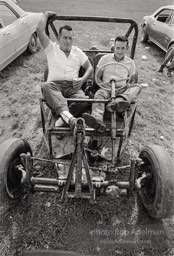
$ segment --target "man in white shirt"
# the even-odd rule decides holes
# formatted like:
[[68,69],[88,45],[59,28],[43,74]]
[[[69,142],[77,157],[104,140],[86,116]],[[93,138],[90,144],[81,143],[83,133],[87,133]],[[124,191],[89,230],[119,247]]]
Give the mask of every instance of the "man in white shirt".
[[[59,29],[58,44],[56,42],[52,42],[46,34],[45,30],[47,19],[55,14],[51,12],[45,12],[42,17],[38,25],[37,29],[37,33],[40,40],[42,46],[47,57],[48,67],[48,77],[46,82],[42,86],[42,93],[44,97],[48,104],[59,117],[54,126],[62,126],[64,122],[68,124],[72,129],[76,120],[72,114],[69,111],[66,98],[85,98],[85,93],[80,89],[83,84],[90,76],[93,71],[93,69],[89,60],[85,53],[77,47],[73,46],[73,32],[71,27],[67,25],[64,26]],[[81,66],[86,70],[82,77],[78,77],[80,68]],[[78,106],[76,109],[81,113],[82,108]]]
[[[114,76],[118,78],[122,78],[131,77],[132,81],[135,75],[135,70],[136,70],[134,61],[126,55],[128,47],[128,39],[124,36],[119,36],[115,38],[114,49],[114,53],[110,53],[102,57],[99,61],[96,69],[98,82],[104,84],[103,86],[107,88],[112,87],[109,81],[111,76]],[[137,86],[130,88],[123,89],[122,92],[119,93],[114,101],[109,103],[106,108],[111,112],[116,109],[118,113],[123,113],[130,105],[130,103],[136,99],[141,90],[141,87],[137,85]],[[92,103],[92,111],[91,115],[87,113],[85,113],[82,115],[87,125],[99,131],[99,132],[103,132],[107,129],[103,121],[103,117],[105,109],[105,103]],[[100,88],[96,93],[94,99],[109,99],[111,96],[111,91]],[[124,81],[118,82],[117,86],[121,87],[127,84],[125,79]],[[123,64],[126,68],[120,65],[113,64],[118,63]],[[103,67],[102,66],[106,64],[110,64]]]

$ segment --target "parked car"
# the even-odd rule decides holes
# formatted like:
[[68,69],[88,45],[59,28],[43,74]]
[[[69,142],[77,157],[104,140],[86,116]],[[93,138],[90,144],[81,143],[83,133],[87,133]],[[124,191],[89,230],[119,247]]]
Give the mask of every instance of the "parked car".
[[141,24],[140,23],[142,30],[141,43],[145,43],[149,40],[156,44],[159,47],[166,52],[169,47],[173,44],[174,44],[174,5],[167,5],[169,6],[165,6],[161,7],[151,15],[143,17]]
[[18,0],[11,0],[16,4],[18,4]]
[[37,25],[40,18],[42,14],[40,13],[26,12],[11,0],[0,0],[0,71],[3,69],[27,49],[30,53],[34,53],[37,51],[38,45],[36,30]]

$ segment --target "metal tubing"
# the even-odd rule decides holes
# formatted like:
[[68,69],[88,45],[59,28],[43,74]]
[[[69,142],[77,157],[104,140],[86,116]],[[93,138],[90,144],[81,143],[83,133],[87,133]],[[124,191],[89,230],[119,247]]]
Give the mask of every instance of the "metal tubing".
[[134,58],[135,51],[138,35],[138,25],[134,20],[125,18],[108,17],[94,16],[60,16],[56,15],[54,16],[48,20],[46,27],[46,32],[48,36],[49,34],[49,30],[48,28],[50,24],[52,28],[56,36],[57,36],[57,31],[54,31],[54,24],[51,24],[55,21],[53,20],[60,20],[79,21],[83,21],[100,22],[107,22],[116,24],[119,23],[126,23],[130,25],[129,29],[128,30],[125,35],[128,36],[129,36],[132,30],[134,29],[132,44],[130,47],[130,58]]
[[[111,132],[112,148],[112,163],[113,167],[115,166],[115,162],[116,150],[116,131],[117,133],[116,128],[116,111],[115,111],[111,113]],[[111,81],[111,101],[114,101],[115,97],[116,97],[115,82],[113,81]]]
[[135,169],[136,163],[135,159],[131,159],[130,171],[129,182],[130,183],[129,190],[129,196],[131,196],[133,192],[133,191],[135,188]]
[[48,133],[48,137],[49,149],[49,153],[51,157],[53,156],[52,147],[52,142],[51,133]]
[[33,183],[33,185],[36,184],[43,184],[54,185],[58,185],[58,180],[57,179],[47,178],[43,178],[31,177],[30,181],[32,185]]
[[115,83],[116,85],[115,81],[112,80],[111,83],[111,100],[114,100],[116,96]]
[[89,188],[89,189],[91,196],[92,198],[93,196],[93,200],[95,200],[94,195],[94,190],[93,185],[91,179],[90,173],[89,170],[89,166],[87,160],[86,154],[84,149],[83,148],[84,153],[83,151],[83,160],[84,166],[86,173],[87,180]]
[[80,198],[81,194],[82,186],[82,163],[83,151],[82,144],[83,140],[82,136],[83,137],[82,133],[78,132],[77,133],[77,149],[76,158],[77,160],[75,174],[75,185],[76,183],[75,190],[75,196],[78,198]]
[[55,186],[49,186],[39,185],[35,185],[34,187],[34,191],[41,192],[51,192],[60,193],[59,187]]
[[70,167],[68,173],[66,182],[64,188],[62,192],[61,201],[63,201],[66,195],[66,194],[68,191],[71,179],[72,179],[74,169],[76,161],[76,156],[77,152],[76,147],[72,158],[72,159]]
[[[51,135],[59,135],[57,134],[64,135],[70,135],[71,133],[71,132],[70,128],[64,127],[55,127],[57,128],[53,127],[55,128],[51,129],[50,130]],[[86,128],[85,131],[85,135],[88,136],[99,136],[99,133],[95,130],[92,128]],[[100,136],[107,136],[111,136],[111,131],[110,129],[106,129],[106,131],[102,133],[102,135],[100,133]],[[117,129],[116,134],[117,137],[121,137],[123,133],[123,129]]]
[[121,189],[122,188],[126,188],[124,189],[129,188],[129,182],[127,181],[128,182],[124,181],[118,181],[114,184],[117,186]]
[[[91,99],[85,98],[87,99],[82,98],[84,99],[70,98],[64,98],[69,102],[84,102],[99,103],[109,103],[109,100],[101,99]],[[42,101],[47,102],[45,100]]]
[[27,179],[28,180],[30,181],[30,179],[32,175],[32,162],[31,155],[32,154],[29,153],[25,154],[26,161],[26,165]]

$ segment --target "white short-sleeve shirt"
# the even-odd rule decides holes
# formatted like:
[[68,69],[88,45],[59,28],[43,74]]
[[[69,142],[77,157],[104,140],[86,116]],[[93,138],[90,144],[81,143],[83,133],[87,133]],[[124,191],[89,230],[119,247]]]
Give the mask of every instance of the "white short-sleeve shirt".
[[[103,73],[102,81],[104,82],[108,82],[109,81],[111,76],[115,76],[119,78],[125,78],[129,76],[131,77],[131,76],[135,74],[135,64],[133,60],[127,56],[126,56],[119,62],[116,61],[114,57],[114,53],[110,53],[103,56],[99,61],[97,67],[99,68],[108,63],[119,63],[124,65],[128,68],[126,69],[120,65],[109,65],[103,68],[102,67]],[[126,81],[121,81],[123,82],[118,82],[118,86],[122,86],[126,84]]]
[[61,81],[63,80],[72,81],[73,78],[78,78],[79,69],[85,62],[88,58],[85,53],[84,54],[82,50],[75,46],[72,46],[70,53],[71,54],[67,57],[64,52],[60,49],[59,45],[55,42],[50,41],[49,45],[44,50],[46,54],[49,70],[48,77],[47,81]]

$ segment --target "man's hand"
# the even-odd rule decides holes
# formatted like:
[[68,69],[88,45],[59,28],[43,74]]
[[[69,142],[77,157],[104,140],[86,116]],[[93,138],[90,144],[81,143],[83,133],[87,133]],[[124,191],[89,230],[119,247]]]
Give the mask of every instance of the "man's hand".
[[50,11],[45,11],[44,14],[47,19],[53,16],[58,15],[54,12]]
[[81,78],[76,78],[78,79],[73,79],[73,89],[78,90],[80,89],[83,84],[83,79]]

